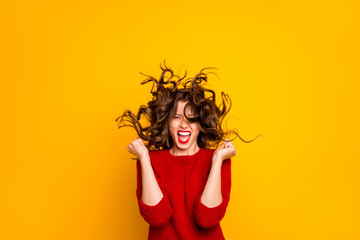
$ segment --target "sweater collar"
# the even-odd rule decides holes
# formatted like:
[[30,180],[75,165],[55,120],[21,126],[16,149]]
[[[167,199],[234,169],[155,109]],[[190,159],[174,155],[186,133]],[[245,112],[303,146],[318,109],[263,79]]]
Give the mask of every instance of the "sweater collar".
[[199,150],[194,154],[190,155],[186,155],[176,156],[171,154],[169,150],[170,149],[166,149],[165,151],[168,156],[169,160],[174,163],[181,164],[186,164],[195,163],[195,162],[202,153],[203,152],[203,148],[199,148]]

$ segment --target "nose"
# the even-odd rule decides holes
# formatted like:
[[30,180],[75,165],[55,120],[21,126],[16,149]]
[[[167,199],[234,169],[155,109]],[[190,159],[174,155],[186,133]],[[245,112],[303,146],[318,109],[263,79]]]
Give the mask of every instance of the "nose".
[[186,128],[187,127],[189,123],[187,119],[185,118],[186,117],[182,118],[180,125],[181,128]]

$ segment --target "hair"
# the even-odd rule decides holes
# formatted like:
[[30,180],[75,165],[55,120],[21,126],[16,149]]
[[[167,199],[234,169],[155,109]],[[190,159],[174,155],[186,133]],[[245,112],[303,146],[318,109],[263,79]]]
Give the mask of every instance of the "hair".
[[[208,148],[217,148],[221,142],[227,139],[231,134],[235,134],[233,141],[237,136],[244,142],[248,143],[254,140],[262,134],[250,141],[246,141],[239,136],[236,129],[225,131],[222,126],[224,118],[230,110],[232,105],[230,97],[221,91],[221,104],[217,106],[215,100],[216,95],[214,91],[203,86],[207,82],[208,77],[204,70],[213,68],[212,67],[204,68],[194,77],[185,79],[187,71],[182,78],[174,73],[172,69],[167,67],[164,60],[164,67],[160,66],[162,70],[161,76],[158,80],[151,76],[140,73],[148,77],[140,83],[143,85],[152,81],[153,85],[150,92],[153,96],[151,101],[146,105],[141,105],[136,115],[128,109],[125,109],[123,114],[114,120],[118,123],[118,128],[128,126],[134,128],[141,139],[144,140],[145,146],[150,150],[170,149],[173,145],[173,140],[170,134],[169,129],[170,120],[175,116],[177,109],[177,103],[182,100],[187,102],[184,108],[184,115],[189,122],[199,122],[200,130],[197,141],[199,147]],[[144,127],[140,122],[143,116],[150,124]],[[191,116],[187,115],[188,109],[192,111]]]

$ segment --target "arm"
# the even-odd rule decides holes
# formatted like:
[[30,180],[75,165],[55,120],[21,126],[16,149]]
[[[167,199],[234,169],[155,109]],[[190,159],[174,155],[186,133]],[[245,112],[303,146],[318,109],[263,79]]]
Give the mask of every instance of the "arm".
[[147,155],[144,159],[140,160],[141,166],[142,189],[142,193],[141,198],[142,202],[150,206],[153,206],[160,202],[160,201],[163,197],[163,194],[155,177],[153,169],[150,161],[150,157]]
[[169,201],[165,193],[164,189],[162,185],[159,177],[155,175],[150,162],[143,165],[140,160],[137,160],[137,185],[136,194],[138,201],[139,208],[141,216],[151,225],[155,227],[162,227],[168,222],[172,215],[172,209]]
[[221,176],[222,160],[216,159],[213,158],[212,163],[211,169],[209,174],[208,179],[203,192],[201,196],[201,203],[208,207],[209,208],[215,207],[222,203],[221,182]]
[[228,203],[230,199],[231,181],[231,160],[230,158],[220,163],[213,163],[205,186],[203,190],[199,194],[196,200],[195,205],[194,217],[198,225],[203,228],[210,228],[216,226],[220,221],[224,217]]
[[147,149],[140,138],[136,138],[127,148],[130,153],[134,154],[137,158],[136,169],[137,167],[137,183],[136,196],[137,196],[140,213],[145,220],[151,225],[155,227],[160,227],[166,224],[170,218],[172,214],[172,209],[168,199],[165,193],[164,188],[161,183],[159,176],[154,172],[151,162],[148,150]]
[[228,203],[230,198],[231,180],[231,157],[236,155],[236,151],[231,142],[225,141],[214,153],[212,159],[212,163],[210,171],[204,189],[200,192],[195,204],[195,220],[197,221],[198,225],[204,228],[209,228],[214,226],[219,223],[222,218],[224,217]]

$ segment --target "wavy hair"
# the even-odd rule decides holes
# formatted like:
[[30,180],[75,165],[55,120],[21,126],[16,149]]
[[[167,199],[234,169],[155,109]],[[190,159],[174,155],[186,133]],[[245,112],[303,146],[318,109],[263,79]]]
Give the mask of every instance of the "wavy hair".
[[[146,105],[141,105],[136,115],[128,109],[125,109],[123,114],[114,120],[118,123],[118,128],[128,126],[134,128],[141,139],[144,140],[145,146],[150,150],[170,149],[173,145],[173,140],[170,134],[169,129],[170,120],[175,116],[177,109],[177,101],[187,101],[184,110],[184,115],[189,122],[200,122],[200,131],[197,141],[199,147],[208,148],[217,148],[221,142],[228,138],[232,134],[236,135],[231,141],[238,137],[244,142],[248,143],[254,140],[262,134],[250,141],[246,141],[240,137],[236,129],[225,131],[222,126],[224,118],[230,110],[232,105],[230,97],[221,91],[221,103],[218,107],[215,102],[216,95],[214,91],[203,86],[208,81],[208,75],[204,71],[207,69],[217,69],[212,67],[204,68],[195,77],[185,79],[187,73],[185,70],[185,75],[181,77],[175,74],[172,69],[167,67],[164,60],[164,67],[160,65],[162,72],[159,79],[140,73],[148,77],[140,83],[143,85],[152,81],[153,85],[150,92],[153,96],[151,101]],[[140,122],[143,116],[150,125],[144,127]],[[189,107],[193,115],[189,116],[186,114]]]

